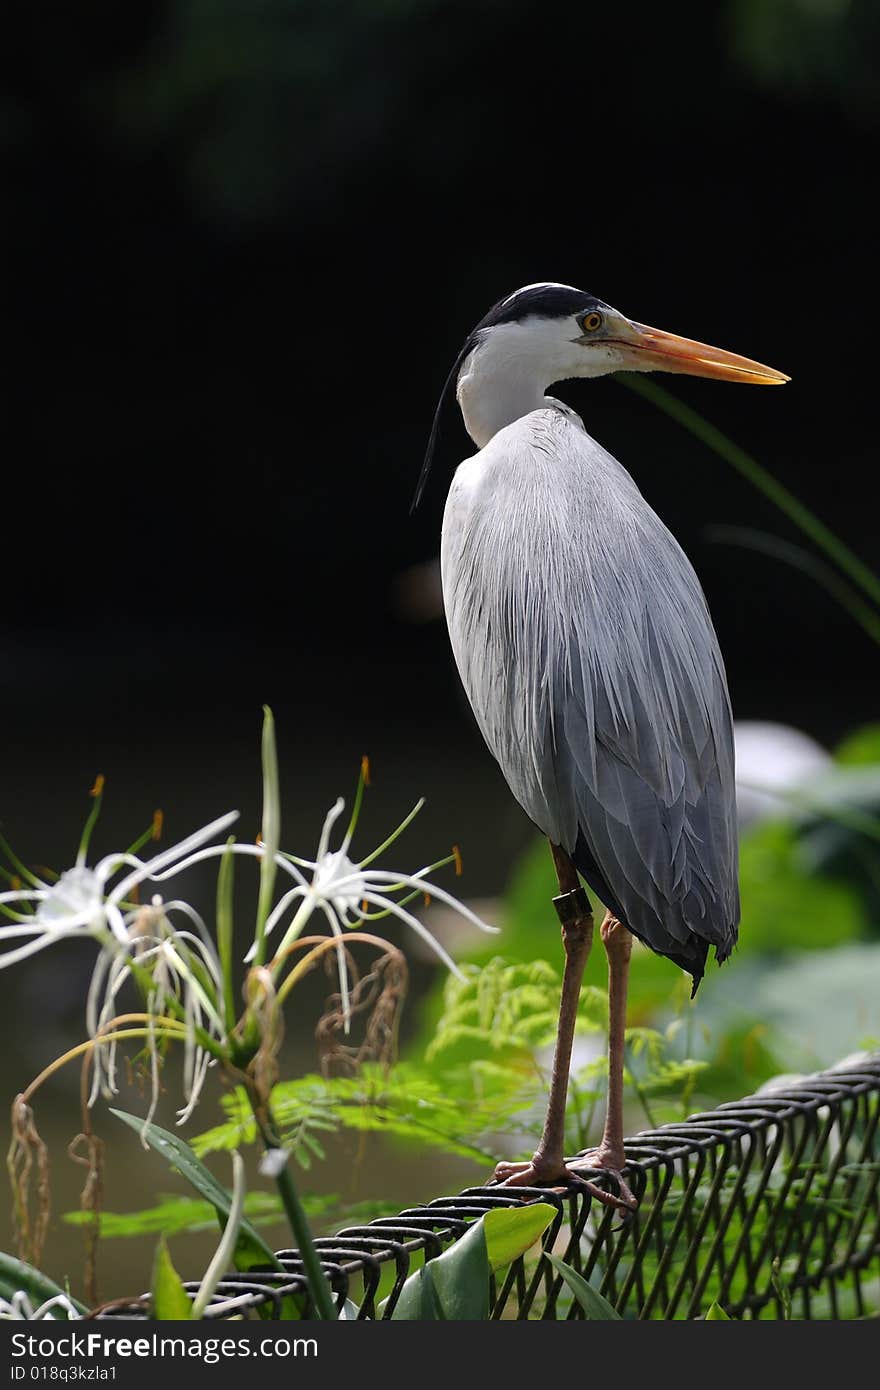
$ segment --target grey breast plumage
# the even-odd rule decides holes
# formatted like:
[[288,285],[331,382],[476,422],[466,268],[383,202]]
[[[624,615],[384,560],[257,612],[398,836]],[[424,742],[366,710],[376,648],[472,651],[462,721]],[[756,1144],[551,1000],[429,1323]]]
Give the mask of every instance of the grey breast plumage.
[[647,945],[677,962],[699,981],[710,945],[722,961],[735,945],[739,914],[732,722],[723,663],[700,583],[684,553],[619,463],[589,437],[572,411],[549,403],[498,432],[484,449],[459,467],[450,490],[444,520],[441,558],[445,609],[457,666],[480,728],[516,799],[546,836],[566,849],[601,899]]

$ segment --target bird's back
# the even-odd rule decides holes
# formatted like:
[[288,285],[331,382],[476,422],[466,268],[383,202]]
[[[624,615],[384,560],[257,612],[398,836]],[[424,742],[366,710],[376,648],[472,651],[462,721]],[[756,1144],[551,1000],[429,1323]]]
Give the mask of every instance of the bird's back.
[[734,946],[739,915],[732,723],[722,658],[699,582],[685,555],[620,464],[590,438],[572,411],[548,404],[499,431],[481,452],[460,466],[449,494],[443,526],[442,563],[444,600],[455,659],[479,726],[517,800],[544,833],[567,850],[603,902],[641,939],[700,978],[710,945],[722,961]]

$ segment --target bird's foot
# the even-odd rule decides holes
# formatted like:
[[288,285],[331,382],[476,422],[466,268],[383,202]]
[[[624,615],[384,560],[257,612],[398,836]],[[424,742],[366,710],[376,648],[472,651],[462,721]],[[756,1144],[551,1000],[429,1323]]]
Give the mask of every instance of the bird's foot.
[[[503,1186],[549,1186],[561,1190],[573,1186],[587,1193],[601,1204],[618,1210],[629,1211],[637,1210],[639,1204],[618,1170],[599,1163],[593,1154],[581,1155],[576,1163],[568,1164],[561,1160],[551,1160],[537,1153],[532,1160],[521,1162],[498,1162],[491,1183]],[[617,1191],[609,1191],[583,1176],[578,1170],[581,1166],[595,1172],[598,1168],[610,1175]]]
[[569,1166],[570,1171],[579,1177],[581,1181],[587,1181],[581,1175],[579,1170],[584,1169],[594,1174],[598,1171],[610,1177],[615,1189],[613,1202],[607,1203],[622,1210],[631,1211],[637,1210],[640,1204],[639,1199],[633,1193],[622,1174],[623,1161],[616,1161],[600,1148],[579,1154]]

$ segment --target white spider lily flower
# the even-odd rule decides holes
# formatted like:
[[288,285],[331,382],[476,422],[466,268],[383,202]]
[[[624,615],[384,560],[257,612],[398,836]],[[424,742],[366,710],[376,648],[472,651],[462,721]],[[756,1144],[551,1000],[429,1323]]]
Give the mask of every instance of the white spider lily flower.
[[[151,1064],[152,1095],[145,1126],[151,1122],[158,1101],[159,1063],[155,1022],[169,1015],[169,1001],[172,997],[183,1006],[185,1028],[184,1083],[185,1106],[178,1112],[178,1124],[186,1122],[197,1103],[213,1056],[199,1043],[199,1033],[207,1034],[222,1044],[226,1041],[224,1025],[215,1002],[222,994],[221,965],[206,925],[194,908],[180,899],[166,903],[156,894],[148,906],[127,913],[125,944],[109,938],[96,963],[88,993],[86,1016],[90,1036],[96,1039],[118,1014],[117,995],[136,969],[149,972],[153,983],[147,998],[147,1011],[153,1019],[146,1042]],[[112,1039],[95,1047],[90,1105],[102,1094],[108,1099],[117,1093],[115,1043]],[[180,915],[197,928],[196,932],[173,925],[172,916]],[[205,989],[204,976],[210,980],[211,988]]]
[[[358,815],[363,782],[359,787],[352,818],[339,849],[330,850],[331,832],[344,809],[344,800],[338,799],[325,818],[314,861],[281,854],[277,861],[297,882],[281,897],[266,922],[265,936],[269,935],[293,907],[294,913],[276,952],[277,961],[302,933],[314,911],[321,911],[336,939],[341,1001],[346,1033],[350,1025],[350,996],[344,942],[345,932],[390,914],[419,935],[454,975],[463,978],[455,962],[424,924],[405,907],[415,896],[438,899],[483,931],[493,934],[498,929],[484,922],[463,903],[427,876],[447,863],[459,863],[457,851],[447,859],[409,874],[372,868],[373,861],[405,830],[425,803],[420,800],[404,820],[380,846],[358,863],[349,854]],[[252,960],[257,947],[254,943],[244,959]]]
[[[233,825],[239,814],[232,811],[146,861],[126,851],[106,855],[92,867],[86,866],[82,850],[75,865],[50,884],[29,873],[29,884],[0,893],[0,907],[11,922],[0,924],[0,968],[8,967],[66,938],[88,936],[105,944],[111,936],[124,947],[129,939],[125,903],[137,886],[177,872],[189,855]],[[24,944],[7,950],[7,942],[23,939]],[[129,871],[117,879],[122,869]]]
[[10,1300],[0,1299],[0,1320],[63,1320],[79,1320],[82,1316],[68,1296],[60,1293],[49,1298],[35,1308],[28,1294],[23,1289],[13,1293]]

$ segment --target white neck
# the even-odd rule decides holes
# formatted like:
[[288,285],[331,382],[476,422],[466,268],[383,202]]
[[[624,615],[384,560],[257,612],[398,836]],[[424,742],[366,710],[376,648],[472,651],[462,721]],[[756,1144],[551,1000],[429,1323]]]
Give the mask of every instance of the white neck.
[[500,373],[475,370],[462,375],[459,379],[457,397],[467,432],[479,448],[484,448],[499,430],[544,404],[544,383],[539,384],[533,372],[525,371]]
[[459,374],[456,393],[467,431],[479,448],[484,448],[498,431],[523,416],[550,403],[544,392],[552,383],[585,374],[584,352],[570,342],[555,321],[532,319],[527,324],[513,323],[493,327],[481,340],[465,361]]

